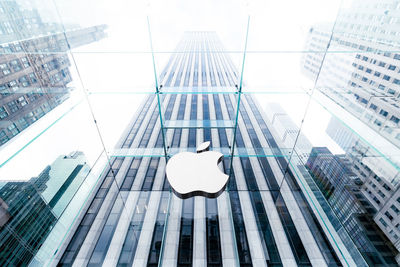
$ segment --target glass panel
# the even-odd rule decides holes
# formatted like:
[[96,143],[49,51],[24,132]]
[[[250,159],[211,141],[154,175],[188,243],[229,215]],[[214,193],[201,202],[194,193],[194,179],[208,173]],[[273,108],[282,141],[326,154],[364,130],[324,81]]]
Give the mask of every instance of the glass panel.
[[[197,265],[220,266],[373,266],[377,265],[394,266],[399,265],[400,211],[399,179],[400,161],[399,66],[400,54],[398,1],[282,1],[273,3],[254,1],[152,1],[143,2],[122,1],[7,0],[0,3],[0,265],[114,266],[118,265],[179,266]],[[168,182],[164,168],[171,157],[182,152],[197,152],[196,148],[205,141],[210,141],[210,152],[221,152],[224,160],[214,165],[230,177],[216,197],[202,197],[198,188],[193,188],[194,197],[182,198]]]

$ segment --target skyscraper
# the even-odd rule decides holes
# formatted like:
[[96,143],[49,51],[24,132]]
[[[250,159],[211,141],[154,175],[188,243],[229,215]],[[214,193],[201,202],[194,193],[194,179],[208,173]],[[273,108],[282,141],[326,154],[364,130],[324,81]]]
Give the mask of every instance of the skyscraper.
[[90,169],[82,152],[74,152],[69,155],[61,156],[43,170],[38,177],[32,178],[28,181],[0,181],[0,249],[0,265],[5,266],[43,266],[43,262],[52,256],[57,249],[60,236],[65,235],[71,222],[78,212],[79,207],[72,207],[73,199],[82,198],[81,186],[87,178]]
[[105,37],[105,25],[101,25],[82,29],[71,30],[57,33],[44,35],[21,40],[17,39],[9,43],[4,43],[0,45],[1,54],[0,60],[0,145],[4,144],[53,109],[66,100],[69,96],[71,90],[68,86],[72,79],[69,69],[71,64],[67,52],[70,49],[96,41]]
[[314,147],[306,164],[318,186],[331,206],[337,217],[342,223],[356,245],[367,260],[370,266],[384,264],[394,264],[398,252],[384,234],[374,222],[373,217],[376,211],[361,192],[360,187],[362,181],[351,169],[352,163],[343,155],[334,155],[325,147]]
[[[398,147],[400,147],[400,105],[399,101],[400,85],[400,74],[399,70],[400,54],[396,52],[400,46],[399,29],[400,18],[399,14],[400,6],[399,1],[391,0],[378,3],[371,1],[355,0],[352,4],[352,9],[342,10],[334,24],[318,24],[311,28],[305,48],[311,52],[305,54],[303,60],[303,73],[315,80],[318,74],[317,88],[323,93],[362,121],[368,124],[370,128],[377,132]],[[329,52],[324,56],[325,49]]]
[[[400,44],[399,40],[400,6],[399,1],[393,0],[379,2],[354,0],[350,9],[340,11],[334,25],[318,24],[310,29],[306,48],[312,51],[303,57],[303,72],[313,79],[317,79],[316,84],[317,89],[338,105],[337,109],[344,109],[347,113],[331,120],[327,129],[328,135],[343,148],[346,153],[346,157],[352,164],[352,170],[363,182],[361,191],[365,197],[377,211],[374,215],[374,219],[377,224],[400,252],[400,221],[398,220],[400,199],[399,170],[400,163],[397,157],[393,156],[399,152],[400,144],[400,105],[399,101],[400,83],[400,75],[399,68],[400,56],[398,52]],[[329,51],[324,57],[325,50]]]
[[301,133],[299,128],[293,121],[290,117],[278,103],[267,103],[265,111],[266,118],[270,124],[272,128],[276,131],[277,135],[273,137],[278,139],[284,146],[284,148],[292,148],[297,152],[295,152],[303,162],[307,161],[312,149],[312,145],[306,137]]
[[346,157],[351,163],[351,168],[356,175],[364,182],[360,188],[362,193],[374,208],[376,212],[372,213],[373,219],[399,251],[400,249],[400,222],[398,216],[400,213],[400,196],[399,173],[395,165],[381,156],[377,156],[376,152],[357,135],[348,128],[336,118],[332,118],[328,125],[326,132],[346,153]]
[[59,23],[50,23],[44,22],[38,11],[34,8],[27,9],[20,5],[17,0],[5,0],[0,2],[0,127],[0,147],[67,99],[71,90],[68,86],[72,79],[69,69],[71,64],[67,51],[74,48],[100,40],[106,36],[105,30],[107,26],[103,25],[81,28],[77,25],[73,29],[69,26],[64,26]]
[[[74,224],[57,253],[55,262],[60,266],[154,266],[222,266],[296,266],[367,266],[367,262],[338,222],[335,226],[325,212],[329,207],[322,207],[313,194],[303,182],[304,178],[288,162],[288,158],[280,149],[280,141],[274,138],[274,131],[254,98],[237,91],[238,72],[214,32],[187,32],[160,75],[158,93],[147,97],[125,131],[89,202],[84,207],[81,220]],[[211,149],[223,152],[225,157],[220,167],[230,176],[226,190],[217,198],[194,197],[182,200],[171,191],[165,176],[166,159],[180,151],[195,151],[196,146],[207,140],[211,141]],[[236,103],[240,103],[236,128]],[[233,138],[236,146],[231,156]]]

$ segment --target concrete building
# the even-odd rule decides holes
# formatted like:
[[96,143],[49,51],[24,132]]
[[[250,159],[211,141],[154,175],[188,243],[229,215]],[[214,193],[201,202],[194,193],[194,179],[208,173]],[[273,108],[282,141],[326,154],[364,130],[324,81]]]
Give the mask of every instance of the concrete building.
[[400,6],[397,0],[389,0],[376,3],[376,1],[364,1],[356,0],[350,10],[341,10],[335,24],[321,24],[311,27],[305,48],[310,52],[304,55],[302,62],[302,70],[306,75],[315,80],[318,74],[317,89],[365,123],[396,146],[400,148],[400,104],[398,98],[400,94],[400,54],[392,51],[398,51],[400,47]]
[[336,215],[343,225],[361,252],[368,261],[370,266],[391,264],[395,264],[395,257],[399,254],[396,249],[372,219],[376,212],[374,208],[361,192],[360,187],[362,183],[361,179],[352,171],[351,164],[347,158],[343,155],[333,155],[326,147],[314,147],[306,164],[316,183],[328,201]]
[[105,37],[104,31],[106,27],[103,25],[61,33],[32,38],[0,45],[0,70],[0,144],[4,144],[14,137],[54,108],[66,100],[69,96],[70,89],[68,85],[72,80],[69,69],[71,64],[66,50],[96,41]]
[[372,215],[376,223],[382,230],[399,251],[400,251],[400,223],[398,214],[400,209],[400,195],[399,172],[395,165],[381,155],[380,157],[374,149],[367,144],[354,132],[336,119],[332,118],[328,125],[327,130],[328,135],[346,152],[346,158],[351,165],[352,170],[362,181],[361,191],[370,204],[377,211]]

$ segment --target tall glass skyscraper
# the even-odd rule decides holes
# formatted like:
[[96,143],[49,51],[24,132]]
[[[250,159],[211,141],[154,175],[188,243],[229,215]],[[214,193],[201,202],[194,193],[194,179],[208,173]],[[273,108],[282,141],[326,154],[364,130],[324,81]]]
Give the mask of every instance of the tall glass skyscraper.
[[[240,75],[214,32],[187,32],[178,46],[177,52],[172,55],[158,79],[157,93],[146,98],[121,137],[120,141],[95,189],[90,201],[85,204],[81,215],[55,256],[59,266],[279,266],[367,266],[372,263],[361,254],[327,205],[323,206],[323,197],[318,198],[311,186],[303,183],[293,165],[289,164],[291,158],[274,137],[275,130],[269,125],[255,98],[240,91]],[[181,151],[195,151],[196,147],[204,141],[211,141],[211,150],[221,151],[225,156],[220,168],[230,176],[226,190],[217,198],[194,197],[182,200],[172,192],[165,175],[166,162],[169,157]],[[395,265],[393,259],[387,259],[386,264]]]

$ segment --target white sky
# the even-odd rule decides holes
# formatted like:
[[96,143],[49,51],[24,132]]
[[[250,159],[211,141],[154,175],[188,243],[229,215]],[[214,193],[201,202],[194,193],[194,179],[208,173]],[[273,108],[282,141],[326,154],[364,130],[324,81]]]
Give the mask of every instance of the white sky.
[[[304,116],[308,99],[305,95],[289,93],[293,91],[301,92],[302,88],[312,88],[313,84],[301,74],[300,60],[309,28],[316,23],[330,21],[334,21],[338,11],[340,1],[315,0],[297,1],[211,1],[161,0],[157,1],[107,0],[54,0],[64,23],[78,24],[85,26],[100,24],[109,24],[108,39],[73,50],[73,54],[77,65],[70,67],[74,77],[73,86],[77,87],[72,97],[3,147],[0,154],[0,164],[20,149],[78,102],[83,101],[0,169],[0,180],[28,179],[39,174],[44,167],[53,162],[60,154],[67,154],[78,149],[86,154],[89,164],[93,164],[101,152],[103,148],[88,105],[84,97],[82,86],[91,93],[89,100],[106,148],[109,152],[113,147],[145,95],[137,92],[153,92],[154,81],[147,26],[147,14],[151,25],[154,50],[156,51],[156,67],[159,74],[185,30],[213,30],[217,32],[238,68],[241,64],[246,32],[248,15],[250,15],[250,23],[244,77],[245,85],[244,90],[260,92],[256,97],[261,103],[279,102],[298,126]],[[312,104],[306,117],[303,130],[314,146],[328,146],[333,152],[341,153],[340,149],[326,136],[325,131],[330,115],[316,104]],[[47,14],[48,20],[60,22],[52,0],[39,1],[43,15]]]

